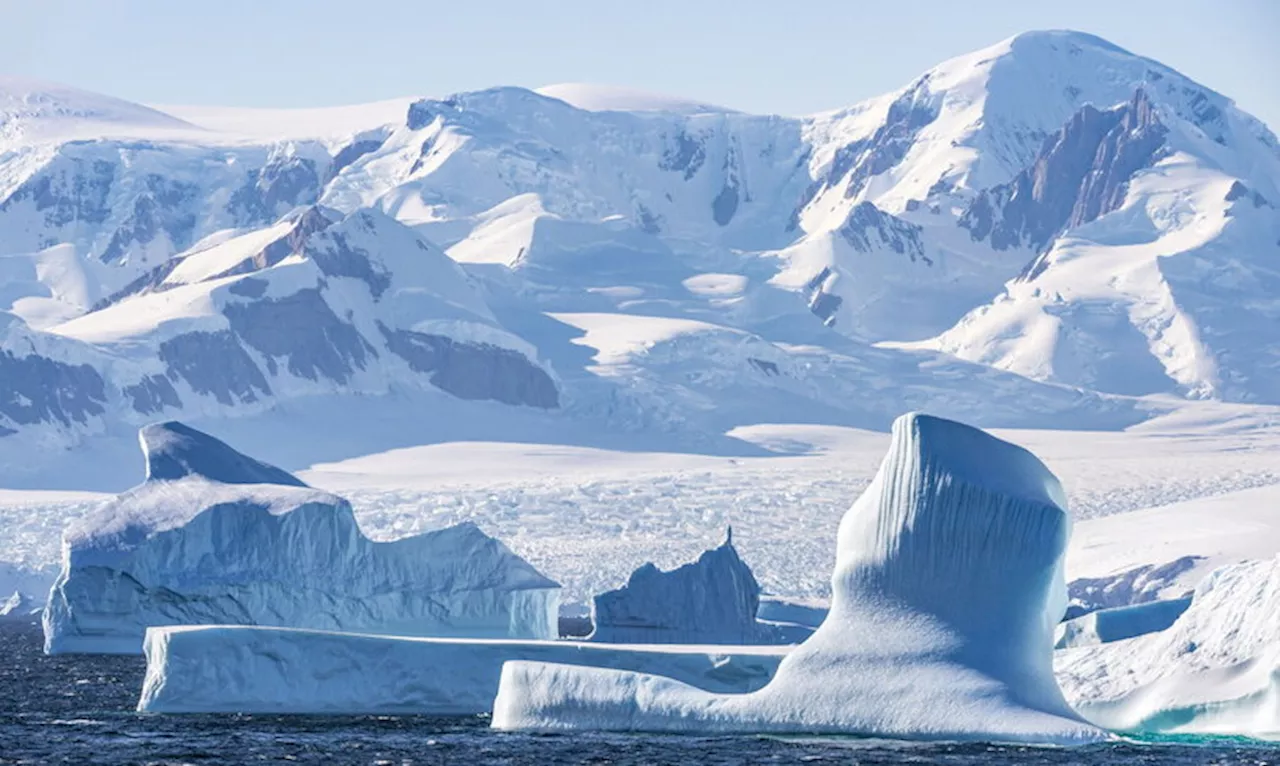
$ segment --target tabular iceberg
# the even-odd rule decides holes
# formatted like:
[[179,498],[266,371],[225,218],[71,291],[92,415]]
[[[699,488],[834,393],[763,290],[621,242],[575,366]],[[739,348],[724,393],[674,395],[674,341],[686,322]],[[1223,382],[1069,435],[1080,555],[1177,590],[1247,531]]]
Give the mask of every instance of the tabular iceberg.
[[565,641],[526,641],[502,639],[416,638],[246,626],[179,626],[148,629],[146,641],[147,673],[137,709],[150,712],[343,713],[406,713],[452,715],[482,714],[491,711],[504,661],[522,659],[660,673],[708,691],[747,692],[760,688],[772,677],[787,647],[627,646]]
[[1190,606],[1192,599],[1188,597],[1179,599],[1158,600],[1130,606],[1098,610],[1063,622],[1058,627],[1055,648],[1062,649],[1115,642],[1165,630]]
[[1064,650],[1058,653],[1058,677],[1066,694],[1080,713],[1100,726],[1124,732],[1220,734],[1280,740],[1280,560],[1274,559],[1231,564],[1214,571],[1196,588],[1190,607],[1166,630],[1115,643]]
[[282,470],[241,455],[226,444],[177,422],[144,427],[139,435],[147,465],[147,481],[110,502],[64,534],[62,567],[43,616],[46,652],[141,653],[147,626],[194,624],[254,624],[409,635],[554,638],[560,587],[473,524],[464,524],[391,542],[371,542],[359,529],[350,506],[344,499],[309,487]]
[[624,587],[595,596],[593,607],[594,632],[590,641],[611,643],[744,645],[797,643],[813,632],[804,626],[757,621],[760,587],[750,568],[739,556],[733,545],[731,529],[723,544],[702,554],[697,561],[665,573],[649,562],[634,571]]
[[1071,711],[1053,677],[1052,659],[1053,630],[1067,603],[1061,563],[1070,527],[1064,497],[1056,478],[1029,452],[962,424],[910,413],[895,421],[890,449],[870,487],[845,516],[840,525],[830,613],[819,629],[783,660],[774,679],[760,691],[742,695],[712,694],[658,675],[530,662],[507,662],[494,706],[493,727],[516,728],[841,733],[910,738],[1082,743],[1107,736]]

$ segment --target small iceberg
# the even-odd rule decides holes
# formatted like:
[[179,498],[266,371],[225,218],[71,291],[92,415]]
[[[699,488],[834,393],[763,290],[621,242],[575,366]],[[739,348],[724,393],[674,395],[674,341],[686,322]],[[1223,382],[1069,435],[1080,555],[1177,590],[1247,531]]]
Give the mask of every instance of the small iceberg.
[[6,600],[0,602],[0,622],[32,622],[37,619],[41,611],[27,595],[15,590]]
[[736,552],[730,528],[723,544],[702,554],[696,561],[669,571],[659,570],[653,563],[646,563],[633,572],[624,587],[595,596],[593,604],[594,633],[590,636],[590,641],[617,644],[700,644],[739,645],[800,643],[813,629],[799,625],[758,621],[760,587],[750,568]]
[[1062,649],[1110,643],[1165,630],[1191,605],[1191,597],[1177,599],[1159,600],[1129,606],[1098,610],[1063,622],[1058,627],[1055,648]]
[[463,524],[390,542],[373,542],[362,533],[346,500],[309,487],[285,471],[247,457],[219,440],[175,421],[143,427],[139,435],[146,462],[146,482],[112,500],[64,534],[62,567],[43,615],[46,652],[141,653],[148,626],[210,624],[265,625],[406,635],[544,639],[556,637],[559,586],[474,524]]
[[874,481],[840,522],[830,613],[815,634],[785,657],[769,685],[749,694],[715,694],[662,675],[514,660],[504,666],[492,720],[494,728],[717,732],[825,733],[907,738],[1074,744],[1100,740],[1108,735],[1071,710],[1052,676],[1053,633],[1067,606],[1062,565],[1070,524],[1058,481],[1033,454],[966,425],[911,413],[895,421],[890,448]]

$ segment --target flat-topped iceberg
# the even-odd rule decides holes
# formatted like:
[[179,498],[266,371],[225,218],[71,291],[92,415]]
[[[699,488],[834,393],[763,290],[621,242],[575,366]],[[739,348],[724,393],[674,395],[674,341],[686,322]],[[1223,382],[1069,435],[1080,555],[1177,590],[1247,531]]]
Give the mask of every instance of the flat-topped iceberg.
[[221,624],[268,625],[409,635],[538,638],[555,638],[560,587],[471,523],[388,542],[373,542],[360,531],[350,506],[344,499],[308,487],[287,472],[246,457],[214,438],[175,422],[144,427],[140,434],[149,477],[143,484],[117,497],[64,533],[62,567],[43,617],[46,652],[142,653],[145,628],[158,625]]
[[761,688],[772,676],[787,647],[662,646],[610,645],[584,642],[451,638],[419,638],[243,626],[181,626],[151,628],[146,635],[147,674],[137,709],[150,712],[337,713],[349,714],[398,713],[469,715],[490,713],[504,662],[519,659],[605,667],[662,674],[709,691],[746,692]]
[[1280,694],[1280,562],[1279,558],[1231,564],[1216,570],[1197,586],[1189,608],[1166,630],[1104,645],[1068,649],[1057,653],[1058,677],[1069,700],[1082,715],[1100,726],[1122,732],[1236,735],[1280,740],[1280,717],[1276,713]]
[[813,631],[804,626],[757,621],[760,599],[760,587],[748,565],[741,559],[732,543],[732,529],[724,543],[701,554],[698,560],[665,572],[649,562],[635,570],[624,587],[594,597],[592,616],[595,628],[590,641],[620,644],[717,644],[734,645],[799,643]]
[[1098,610],[1063,622],[1058,627],[1055,648],[1061,649],[1110,643],[1165,630],[1190,606],[1192,598],[1187,597],[1178,599],[1159,600],[1129,606]]
[[496,728],[663,730],[714,732],[838,733],[925,739],[975,739],[1048,743],[1083,743],[1107,736],[1071,710],[1054,680],[1052,662],[1053,631],[1067,603],[1061,566],[1070,526],[1059,481],[1032,454],[969,426],[913,413],[895,421],[890,449],[871,485],[844,517],[839,528],[831,610],[819,629],[782,661],[772,682],[750,694],[714,694],[660,675],[532,662],[507,662],[492,713]]

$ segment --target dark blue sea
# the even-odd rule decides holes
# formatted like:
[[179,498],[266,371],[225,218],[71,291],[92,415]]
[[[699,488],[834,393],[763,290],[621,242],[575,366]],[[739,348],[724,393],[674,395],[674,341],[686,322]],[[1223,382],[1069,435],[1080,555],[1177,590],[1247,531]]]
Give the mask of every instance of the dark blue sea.
[[979,744],[906,744],[860,739],[782,739],[770,737],[722,737],[500,733],[489,730],[485,717],[447,718],[404,716],[362,716],[340,717],[220,715],[172,716],[137,713],[133,710],[145,666],[140,657],[44,656],[39,625],[0,625],[0,764],[252,764],[263,763],[416,765],[457,764],[693,764],[703,766],[726,764],[1046,764],[1166,765],[1191,764],[1280,764],[1280,750],[1230,740],[1116,744],[1076,749],[1014,747]]

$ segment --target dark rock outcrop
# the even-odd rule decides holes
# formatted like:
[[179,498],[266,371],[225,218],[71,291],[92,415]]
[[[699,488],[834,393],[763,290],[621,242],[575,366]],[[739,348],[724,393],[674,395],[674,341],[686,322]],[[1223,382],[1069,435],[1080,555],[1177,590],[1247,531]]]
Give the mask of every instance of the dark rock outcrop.
[[[0,350],[0,420],[20,426],[48,423],[69,427],[74,424],[85,425],[90,418],[104,414],[106,398],[104,381],[98,371],[88,364],[69,364],[35,354],[20,357],[8,350]],[[6,427],[0,421],[0,436],[16,433],[14,429]]]
[[322,378],[346,384],[357,369],[363,369],[378,354],[353,325],[338,319],[317,288],[308,288],[279,299],[262,298],[257,300],[228,304],[223,311],[233,330],[245,343],[267,357],[268,372],[273,376],[277,373],[275,359],[284,358],[290,374],[315,381]]
[[491,400],[514,405],[522,405],[551,409],[559,406],[559,393],[554,382],[546,372],[517,352],[490,344],[461,342],[445,336],[394,329],[378,323],[390,351],[403,359],[414,372],[430,374],[433,385],[462,399],[477,400]]
[[1034,163],[1017,175],[1012,181],[979,194],[959,221],[975,240],[988,240],[994,249],[1003,250],[1026,245],[1043,252],[1066,229],[1088,223],[1122,206],[1129,182],[1138,171],[1150,167],[1158,157],[1167,133],[1145,92],[1139,88],[1128,103],[1103,111],[1086,104],[1056,133],[1048,137]]

